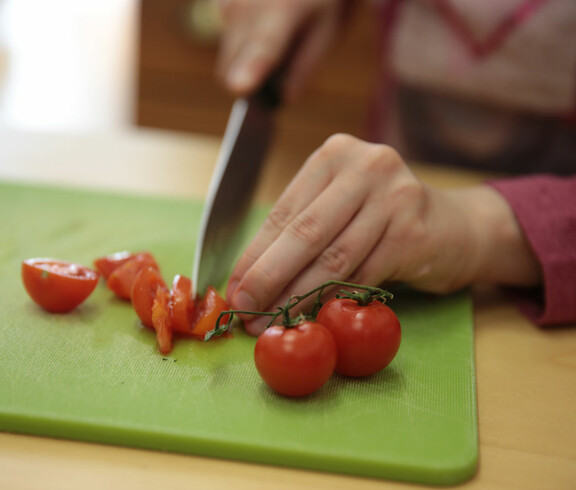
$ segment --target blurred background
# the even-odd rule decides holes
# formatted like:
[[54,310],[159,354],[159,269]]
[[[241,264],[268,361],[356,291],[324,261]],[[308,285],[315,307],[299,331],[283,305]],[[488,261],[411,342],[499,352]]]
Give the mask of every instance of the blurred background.
[[[24,130],[41,131],[84,132],[144,127],[189,133],[200,133],[221,137],[233,102],[214,79],[214,65],[217,51],[219,23],[211,0],[0,0],[0,125]],[[374,24],[369,2],[359,2],[359,10],[347,33],[321,66],[300,101],[282,111],[276,145],[290,153],[290,158],[303,159],[328,136],[337,131],[363,135],[373,89],[375,64]]]

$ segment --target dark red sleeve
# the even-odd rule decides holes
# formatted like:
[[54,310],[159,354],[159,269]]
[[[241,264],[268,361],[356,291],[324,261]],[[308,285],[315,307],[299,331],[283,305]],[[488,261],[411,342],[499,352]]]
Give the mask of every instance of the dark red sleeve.
[[488,182],[492,187],[502,194],[512,207],[541,265],[543,273],[543,291],[535,297],[525,296],[520,305],[523,311],[535,322],[540,325],[555,325],[576,323],[576,176],[568,177],[560,177],[545,175],[537,175]]

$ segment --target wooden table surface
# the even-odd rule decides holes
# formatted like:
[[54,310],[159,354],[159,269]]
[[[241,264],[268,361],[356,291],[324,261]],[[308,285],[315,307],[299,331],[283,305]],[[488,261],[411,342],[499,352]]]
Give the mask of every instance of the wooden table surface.
[[[576,489],[576,326],[550,329],[538,328],[522,317],[501,291],[479,286],[474,292],[475,310],[475,335],[480,445],[480,463],[477,475],[458,489]],[[416,485],[191,456],[55,439],[0,433],[0,488],[5,489],[175,489],[254,489],[332,489],[377,490],[423,488]],[[91,188],[105,188],[138,193],[184,196],[203,196],[219,147],[218,139],[147,130],[75,135],[27,133],[0,128],[0,180],[53,183]],[[258,198],[263,201],[274,200],[302,162],[276,147],[262,181]],[[467,185],[481,181],[487,176],[414,164],[414,171],[424,180],[434,185],[449,187]]]

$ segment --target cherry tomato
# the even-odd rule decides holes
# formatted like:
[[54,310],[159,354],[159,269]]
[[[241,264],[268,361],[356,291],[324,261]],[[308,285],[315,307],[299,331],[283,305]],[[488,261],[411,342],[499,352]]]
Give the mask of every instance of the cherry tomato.
[[159,288],[156,292],[152,308],[152,323],[153,327],[156,331],[156,338],[159,351],[164,355],[169,354],[172,349],[172,315],[170,301],[170,295],[168,289]]
[[191,297],[192,291],[192,280],[182,275],[176,275],[173,281],[171,295],[173,319],[173,331],[187,335],[192,335],[195,306],[195,300]]
[[401,338],[401,330],[400,323],[395,313],[386,305],[379,301],[374,301],[365,306],[359,305],[355,300],[347,298],[333,298],[322,306],[316,318],[317,322],[325,326],[332,334],[336,342],[338,353],[336,372],[348,376],[358,377],[371,375],[385,368],[395,357],[399,349]]
[[102,275],[106,280],[113,271],[136,256],[137,255],[127,251],[121,251],[106,256],[100,257],[94,260],[93,263],[96,268]]
[[25,289],[34,301],[43,308],[49,311],[58,313],[67,312],[75,308],[88,298],[95,288],[99,279],[99,273],[81,265],[55,259],[41,258],[35,258],[22,261],[21,274]]
[[270,327],[263,332],[258,339],[255,346],[254,357],[257,370],[264,381],[269,387],[280,394],[292,397],[297,397],[310,394],[321,388],[333,374],[337,360],[337,350],[335,341],[328,329],[318,323],[306,321],[294,327],[274,326]]
[[131,290],[131,299],[133,308],[143,324],[148,327],[153,327],[152,316],[152,309],[157,290],[160,288],[168,289],[158,270],[150,266],[144,266],[138,273],[133,283]]
[[[198,338],[203,339],[206,333],[215,327],[216,321],[221,312],[230,309],[225,301],[212,286],[209,286],[204,296],[196,305],[192,330],[191,335]],[[221,320],[222,325],[228,321],[228,315],[227,315]]]
[[138,254],[124,263],[118,266],[109,276],[107,282],[107,286],[119,297],[126,300],[131,300],[131,291],[133,283],[139,271],[145,266],[149,266],[159,270],[158,264],[152,255],[146,252]]

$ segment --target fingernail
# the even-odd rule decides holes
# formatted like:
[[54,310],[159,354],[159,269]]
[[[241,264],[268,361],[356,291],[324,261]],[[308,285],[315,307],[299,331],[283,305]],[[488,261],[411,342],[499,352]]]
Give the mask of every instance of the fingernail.
[[248,334],[254,336],[259,336],[263,332],[270,321],[270,317],[259,317],[252,320],[245,322],[245,329]]
[[226,297],[229,303],[231,303],[231,299],[233,298],[234,294],[235,293],[238,286],[239,282],[238,280],[233,280],[228,283],[226,291]]
[[241,290],[234,295],[232,301],[232,305],[234,309],[246,311],[257,311],[258,305],[256,301],[250,294],[243,290]]
[[251,86],[253,82],[253,76],[250,70],[247,68],[245,63],[234,65],[228,74],[227,79],[227,83],[233,90],[241,92],[248,90]]

